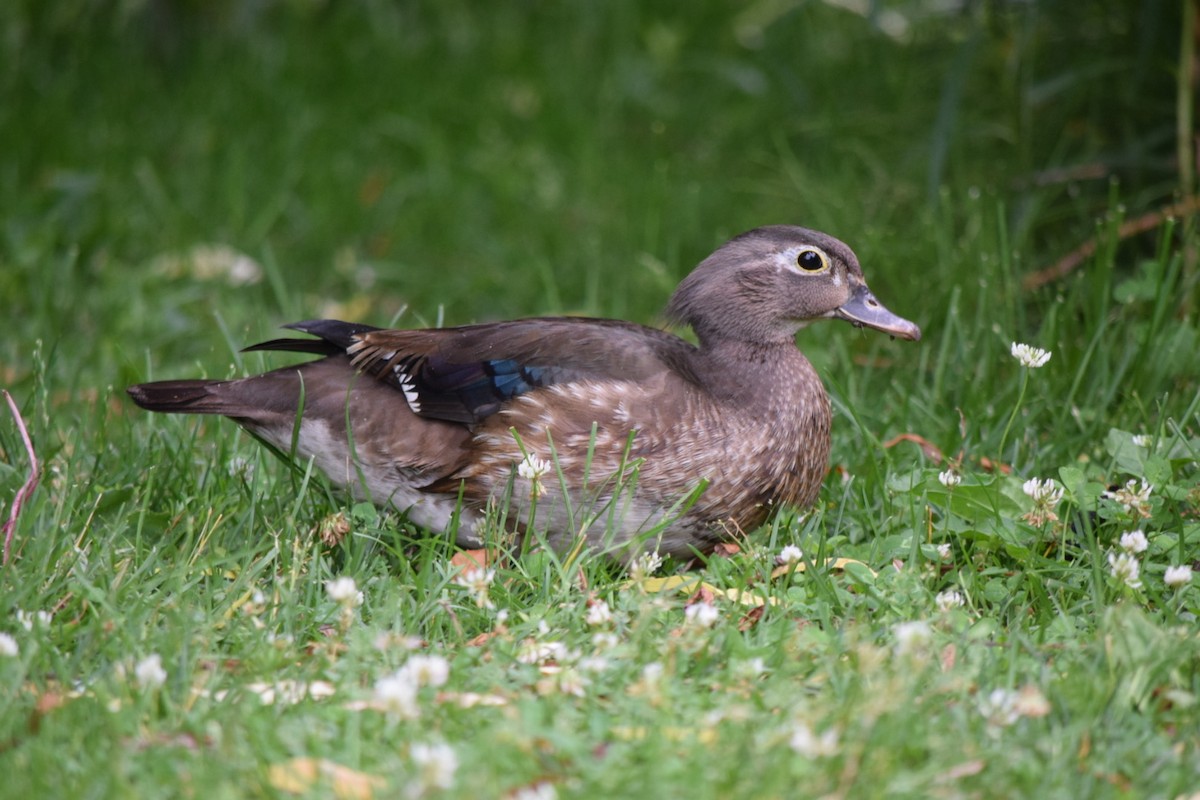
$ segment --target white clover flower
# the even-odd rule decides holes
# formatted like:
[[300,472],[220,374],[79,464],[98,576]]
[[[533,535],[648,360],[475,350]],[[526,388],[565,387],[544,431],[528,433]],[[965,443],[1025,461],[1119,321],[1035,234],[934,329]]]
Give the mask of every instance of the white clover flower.
[[163,686],[168,676],[162,665],[162,657],[158,654],[151,654],[138,662],[134,668],[134,677],[138,686],[145,689],[153,689]]
[[413,744],[410,753],[411,759],[417,767],[417,786],[413,787],[419,795],[433,788],[446,790],[453,786],[458,764],[458,758],[453,748],[446,743],[436,743],[432,744]]
[[641,553],[633,562],[630,566],[630,573],[634,581],[641,581],[651,576],[658,571],[664,561],[658,551]]
[[648,686],[654,686],[661,682],[664,672],[664,666],[659,662],[651,662],[643,666],[641,677],[641,681]]
[[938,473],[938,479],[941,484],[947,488],[954,488],[961,484],[962,478],[958,473],[951,469],[943,471]]
[[16,658],[19,654],[19,646],[17,641],[14,637],[7,633],[0,632],[0,657]]
[[837,730],[832,728],[825,731],[818,736],[813,731],[810,726],[802,722],[797,722],[794,727],[789,742],[790,747],[798,754],[808,758],[816,758],[836,755],[838,751],[839,737]]
[[248,480],[253,477],[255,469],[255,463],[245,458],[239,456],[235,456],[229,460],[226,466],[228,474],[232,477],[243,477]]
[[532,454],[527,454],[519,464],[517,468],[517,473],[519,477],[529,480],[535,480],[539,479],[550,472],[552,468],[552,464],[548,461],[542,459]]
[[949,560],[952,556],[950,543],[942,543],[937,545],[937,551],[939,559],[944,560]]
[[1164,575],[1164,580],[1167,585],[1173,588],[1179,588],[1189,583],[1192,579],[1192,568],[1188,565],[1180,565],[1167,568]]
[[418,654],[410,657],[400,671],[408,675],[416,686],[442,687],[448,680],[450,668],[449,663],[446,659],[438,655],[426,655]]
[[495,578],[495,569],[474,567],[461,571],[453,580],[454,584],[464,587],[471,593],[478,607],[483,608],[494,608],[493,604],[489,597],[489,589]]
[[384,646],[379,647],[379,640],[376,641],[378,649],[386,649],[389,647],[395,647],[407,651],[417,651],[424,647],[426,643],[421,637],[412,635],[407,635],[396,632],[387,632],[381,635],[387,637]]
[[52,615],[48,612],[41,610],[31,612],[16,608],[15,615],[18,622],[26,631],[32,631],[34,627],[48,627],[52,620]]
[[935,604],[939,611],[944,613],[964,605],[965,600],[962,594],[955,590],[946,590],[935,595]]
[[620,640],[616,634],[610,631],[600,631],[593,634],[592,639],[593,647],[598,650],[602,650],[613,649],[619,644]]
[[413,675],[402,669],[394,673],[378,679],[374,687],[374,697],[377,704],[386,712],[402,719],[416,719],[421,711],[418,704],[418,686]]
[[1113,577],[1132,588],[1140,588],[1142,584],[1139,577],[1140,565],[1137,559],[1129,553],[1124,552],[1117,554],[1109,553],[1108,558],[1111,573]]
[[562,641],[539,641],[530,638],[524,642],[517,656],[519,662],[529,664],[539,664],[572,662],[577,659],[578,653],[567,647]]
[[1025,344],[1019,344],[1014,342],[1011,346],[1011,355],[1015,358],[1024,366],[1028,368],[1039,368],[1047,363],[1051,359],[1052,352]]
[[927,622],[918,620],[899,623],[893,627],[893,634],[895,638],[895,647],[897,654],[902,655],[914,653],[921,651],[929,644],[932,638],[932,629]]
[[1113,500],[1122,506],[1122,510],[1136,517],[1147,518],[1151,517],[1149,501],[1153,486],[1147,482],[1131,479],[1120,489],[1113,491],[1105,491],[1103,496]]
[[362,592],[358,590],[355,580],[351,577],[345,576],[325,582],[325,590],[330,599],[346,608],[350,608],[362,605],[364,597]]
[[542,479],[552,471],[553,467],[551,463],[532,454],[527,454],[517,466],[517,476],[531,482],[531,493],[535,498],[544,495],[547,491]]
[[739,661],[734,663],[734,671],[739,677],[752,680],[757,678],[766,672],[766,666],[763,658],[758,657],[748,659]]
[[611,609],[605,601],[601,600],[597,600],[589,604],[585,618],[586,624],[594,627],[603,626],[609,624],[613,621],[613,615]]
[[543,781],[532,785],[519,788],[512,792],[509,796],[512,800],[557,800],[557,791],[553,783],[547,781]]
[[607,657],[594,655],[581,658],[578,664],[579,669],[585,672],[597,673],[606,671],[611,665],[610,661]]
[[980,700],[979,705],[980,712],[987,720],[989,725],[1000,727],[1006,727],[1016,722],[1020,715],[1018,708],[1019,696],[1016,691],[1005,689],[995,689]]
[[261,589],[255,588],[252,591],[250,596],[242,607],[243,613],[252,616],[262,613],[266,605],[266,598]]
[[782,548],[776,558],[776,563],[782,566],[791,565],[800,562],[803,557],[802,549],[792,543]]
[[584,697],[586,687],[590,682],[579,669],[569,666],[561,669],[557,675],[557,688],[561,693],[578,697]]
[[1058,519],[1054,509],[1061,501],[1065,491],[1051,479],[1041,480],[1037,478],[1031,478],[1022,485],[1023,492],[1034,500],[1034,508],[1022,517],[1032,525],[1040,526]]
[[1134,445],[1139,447],[1146,448],[1150,446],[1153,440],[1151,436],[1146,434],[1136,434],[1131,437],[1131,440]]
[[339,511],[326,516],[317,523],[315,531],[317,537],[325,546],[334,547],[340,544],[352,531],[352,524],[349,516],[343,511]]
[[1119,545],[1121,549],[1130,554],[1136,554],[1144,552],[1148,549],[1149,544],[1145,533],[1140,529],[1122,534],[1119,541]]
[[719,620],[720,616],[718,609],[713,605],[707,602],[701,601],[685,607],[685,621],[689,624],[701,628],[707,628],[711,627]]
[[1052,479],[1041,480],[1037,478],[1032,478],[1023,483],[1022,488],[1024,493],[1029,496],[1037,503],[1044,503],[1051,507],[1056,506],[1061,500],[1063,496],[1063,489],[1056,484]]

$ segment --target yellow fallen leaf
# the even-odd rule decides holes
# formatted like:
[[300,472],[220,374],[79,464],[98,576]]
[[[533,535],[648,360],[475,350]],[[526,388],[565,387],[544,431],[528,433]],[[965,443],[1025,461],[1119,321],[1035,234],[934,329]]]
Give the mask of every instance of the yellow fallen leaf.
[[[712,594],[746,606],[778,605],[778,598],[766,596],[747,590],[723,589],[703,581],[696,575],[675,575],[663,577],[654,577],[641,580],[639,584],[645,592],[653,594],[675,591],[690,594],[703,590]],[[860,566],[874,577],[877,573],[861,561],[845,558],[828,559],[824,564],[829,569],[842,570],[851,564]],[[804,572],[806,568],[804,561],[777,567],[771,574],[772,579],[795,572]]]
[[255,592],[254,588],[248,589],[238,598],[223,612],[222,617],[225,620],[229,620],[241,609],[253,599]]
[[297,794],[308,793],[319,784],[328,785],[332,792],[332,796],[341,800],[371,800],[376,790],[385,788],[388,784],[382,778],[352,769],[328,760],[303,757],[298,757],[282,763],[271,765],[268,769],[268,780],[272,787],[281,791]]
[[[675,742],[693,740],[702,744],[714,744],[717,740],[716,728],[710,727],[690,727],[664,726],[655,730],[669,740]],[[612,729],[611,732],[614,738],[625,741],[635,741],[645,739],[648,734],[648,729],[643,726],[637,726],[631,727],[619,726]]]
[[662,593],[673,590],[690,593],[694,592],[702,583],[698,576],[688,576],[674,575],[670,576],[657,578],[653,577],[642,580],[640,586],[648,593]]
[[697,576],[674,576],[644,579],[639,583],[645,592],[654,594],[675,591],[691,594],[702,588],[714,595],[748,606],[773,605],[779,604],[777,598],[762,596],[747,590],[723,589],[702,581]]
[[[872,575],[877,577],[878,573],[873,570],[864,563],[854,559],[840,558],[826,560],[825,567],[836,570],[845,570],[846,566],[852,564],[860,566]],[[782,565],[773,570],[771,574],[772,579],[793,573],[801,573],[806,571],[806,562],[800,561],[795,563]]]
[[765,596],[757,594],[748,590],[720,589],[713,587],[709,587],[714,594],[725,598],[746,606],[756,607],[766,604],[777,605],[779,602],[778,598]]

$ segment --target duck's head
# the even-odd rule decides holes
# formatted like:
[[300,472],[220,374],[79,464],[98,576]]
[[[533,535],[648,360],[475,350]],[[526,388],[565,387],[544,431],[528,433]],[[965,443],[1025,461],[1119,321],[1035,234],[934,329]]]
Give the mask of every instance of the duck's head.
[[673,320],[690,324],[703,344],[710,345],[723,341],[743,341],[759,344],[791,341],[798,329],[817,319],[836,318],[909,340],[919,340],[921,331],[915,324],[892,313],[878,301],[867,286],[859,262],[851,249],[838,239],[816,231],[793,226],[767,226],[744,233],[720,247],[683,280],[671,299],[666,313]]

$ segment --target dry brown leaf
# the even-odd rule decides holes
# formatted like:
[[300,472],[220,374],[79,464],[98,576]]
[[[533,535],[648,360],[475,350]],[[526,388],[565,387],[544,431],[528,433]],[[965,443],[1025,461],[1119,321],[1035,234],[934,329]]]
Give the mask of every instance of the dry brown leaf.
[[483,569],[488,567],[495,559],[489,556],[489,552],[485,549],[477,549],[473,550],[461,550],[453,554],[450,560],[451,566],[455,567],[461,570],[476,569]]
[[916,443],[920,448],[925,456],[939,465],[945,459],[941,449],[923,437],[912,433],[904,433],[899,435],[882,444],[884,448],[890,448],[901,442],[906,441]]
[[687,607],[699,603],[704,603],[712,605],[715,597],[712,587],[702,582],[686,603]]
[[[1117,240],[1123,240],[1150,230],[1160,226],[1169,219],[1192,216],[1200,207],[1200,196],[1191,196],[1122,223],[1117,227]],[[1062,279],[1094,255],[1102,240],[1100,235],[1086,241],[1074,250],[1049,267],[1027,275],[1023,278],[1022,288],[1027,291],[1039,288],[1049,283]],[[1109,236],[1106,230],[1104,237]]]
[[979,774],[985,769],[986,764],[981,758],[976,760],[968,761],[954,766],[937,776],[936,780],[940,783],[944,783]]
[[1022,716],[1035,718],[1047,716],[1051,710],[1050,703],[1044,695],[1035,685],[1025,685],[1019,691],[1016,703],[1016,709]]
[[51,712],[64,705],[68,698],[62,694],[53,690],[45,692],[38,696],[34,709],[36,713],[43,716]]
[[955,645],[951,643],[944,647],[940,656],[940,664],[943,672],[948,672],[952,670],[956,663],[957,649]]
[[731,542],[721,542],[716,545],[712,552],[712,556],[729,558],[741,552],[741,548],[738,544]]
[[469,647],[481,647],[493,638],[503,632],[502,628],[498,628],[493,630],[484,632],[479,634],[466,642],[465,645]]
[[54,689],[50,689],[38,695],[33,709],[30,713],[28,723],[30,733],[37,734],[43,718],[66,703],[69,697]]
[[1132,780],[1126,776],[1119,773],[1112,772],[1108,773],[1104,772],[1093,772],[1095,776],[1107,782],[1117,788],[1124,793],[1128,793],[1132,787]]
[[238,672],[242,666],[242,660],[234,658],[219,659],[203,658],[197,662],[197,668],[204,671],[213,672],[221,670],[232,672]]
[[369,800],[374,797],[377,790],[382,790],[388,783],[380,777],[354,770],[326,759],[317,759],[306,757],[297,757],[286,762],[271,765],[268,770],[268,781],[273,788],[290,793],[301,794],[310,792],[319,785],[328,785],[332,792],[332,796],[341,800]]
[[766,605],[761,605],[751,609],[739,620],[737,628],[740,632],[744,632],[750,629],[760,621],[766,609]]
[[986,457],[980,457],[979,460],[980,467],[986,471],[994,473],[998,471],[1003,474],[1007,475],[1012,473],[1012,467],[1007,464],[995,462]]

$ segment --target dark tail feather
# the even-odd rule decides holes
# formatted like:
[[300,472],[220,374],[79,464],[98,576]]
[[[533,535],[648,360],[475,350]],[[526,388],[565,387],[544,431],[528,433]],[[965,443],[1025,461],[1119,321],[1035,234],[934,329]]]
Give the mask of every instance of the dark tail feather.
[[304,332],[336,345],[344,350],[353,344],[356,336],[381,329],[376,327],[359,323],[350,323],[338,320],[326,319],[322,320],[310,320],[289,324],[282,327]]
[[368,325],[344,322],[337,320],[310,320],[282,326],[288,329],[297,330],[320,338],[316,340],[292,339],[277,339],[257,344],[244,348],[243,352],[266,351],[286,351],[308,353],[319,355],[333,355],[345,352],[354,342],[357,335],[380,329]]
[[[217,414],[251,421],[270,413],[294,413],[299,384],[296,373],[324,363],[318,361],[283,369],[244,379],[229,381],[195,380],[164,381],[132,386],[127,391],[136,404],[148,410],[167,413]],[[342,356],[360,334],[379,329],[372,326],[332,320],[310,320],[284,326],[319,338],[313,339],[275,339],[247,347],[243,352],[264,351],[289,351],[329,357]],[[344,372],[347,379],[353,372],[345,358],[336,358],[329,364],[339,376]]]
[[132,386],[126,390],[136,404],[147,410],[168,413],[219,414],[230,414],[229,406],[214,389],[225,382],[206,380],[174,380],[150,383]]
[[242,352],[277,351],[308,353],[327,356],[344,352],[344,348],[324,340],[317,340],[282,338],[259,343],[243,348]]

